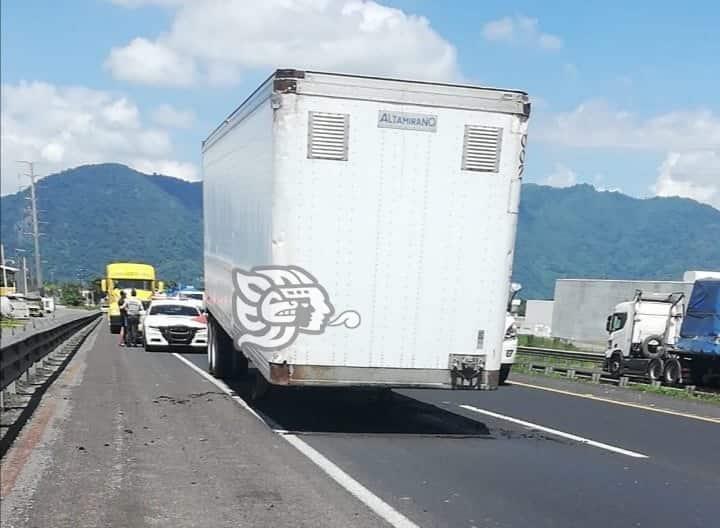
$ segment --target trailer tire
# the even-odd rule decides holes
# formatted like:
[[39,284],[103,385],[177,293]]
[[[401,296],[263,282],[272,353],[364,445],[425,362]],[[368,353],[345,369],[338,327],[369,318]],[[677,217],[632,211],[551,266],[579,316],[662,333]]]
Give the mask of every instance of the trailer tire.
[[247,370],[247,361],[243,355],[235,349],[231,338],[213,318],[208,318],[208,344],[207,348],[208,366],[208,372],[216,377],[229,378],[244,374]]
[[511,370],[512,364],[502,364],[500,368],[499,375],[499,384],[501,385],[505,385]]
[[608,371],[613,378],[620,378],[624,372],[623,357],[621,352],[615,351],[608,360]]
[[665,362],[663,374],[663,380],[665,384],[670,385],[676,385],[682,383],[682,367],[679,360],[675,358],[672,358]]
[[651,381],[658,381],[663,379],[664,369],[664,365],[662,360],[658,358],[653,358],[648,362],[646,374],[648,379]]

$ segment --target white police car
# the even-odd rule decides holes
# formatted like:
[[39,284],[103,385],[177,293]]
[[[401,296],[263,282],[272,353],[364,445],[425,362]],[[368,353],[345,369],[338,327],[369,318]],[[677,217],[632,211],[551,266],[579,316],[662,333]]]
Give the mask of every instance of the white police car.
[[193,300],[169,299],[165,300],[153,299],[143,319],[143,342],[146,352],[163,348],[170,348],[181,347],[197,349],[205,349],[207,345],[207,319]]

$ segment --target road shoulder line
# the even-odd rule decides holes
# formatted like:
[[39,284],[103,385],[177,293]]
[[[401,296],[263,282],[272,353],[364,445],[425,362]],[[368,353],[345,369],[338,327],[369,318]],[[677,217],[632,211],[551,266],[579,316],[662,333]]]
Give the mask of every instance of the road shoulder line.
[[647,455],[600,442],[576,435],[530,422],[522,420],[505,415],[482,409],[469,405],[459,405],[460,408],[499,419],[507,421],[532,429],[538,430],[583,444],[588,445],[634,458],[649,458]]
[[628,402],[624,402],[589,394],[583,394],[565,390],[522,382],[514,381],[508,381],[508,385],[514,385],[522,387],[536,389],[602,402],[644,410],[658,413],[665,414],[708,422],[718,424],[720,424],[720,419],[713,418],[675,411]]
[[417,525],[374,494],[313,448],[294,434],[280,435],[346,490],[395,528],[419,528]]
[[243,400],[237,393],[224,383],[196,365],[178,353],[172,353],[172,355],[184,363],[193,370],[218,388],[235,402],[242,407],[260,421],[267,425],[266,420],[262,417]]

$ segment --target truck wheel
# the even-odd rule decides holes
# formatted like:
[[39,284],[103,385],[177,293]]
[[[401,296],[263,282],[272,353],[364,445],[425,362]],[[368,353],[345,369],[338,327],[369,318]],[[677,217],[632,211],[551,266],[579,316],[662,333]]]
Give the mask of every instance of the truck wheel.
[[680,362],[676,358],[672,358],[665,363],[663,376],[663,380],[665,384],[670,385],[675,385],[681,383],[682,379],[682,368]]
[[623,374],[624,371],[622,354],[619,352],[614,352],[608,361],[608,371],[613,378],[620,378]]
[[646,376],[651,381],[657,381],[663,379],[664,368],[663,361],[658,358],[653,358],[648,362]]
[[207,349],[208,361],[208,372],[216,377],[223,377],[227,374],[228,368],[227,355],[223,349],[223,345],[221,336],[219,326],[213,319],[208,319],[208,345]]
[[510,364],[502,364],[500,368],[499,375],[499,384],[503,386],[506,382],[508,377],[511,370],[512,365]]
[[231,378],[246,375],[248,368],[248,361],[242,353],[236,350],[231,338],[214,319],[209,318],[208,323],[208,344],[207,348],[208,360],[208,371],[216,377]]
[[651,335],[644,339],[641,345],[641,349],[644,357],[649,359],[660,358],[664,356],[663,336],[657,335]]

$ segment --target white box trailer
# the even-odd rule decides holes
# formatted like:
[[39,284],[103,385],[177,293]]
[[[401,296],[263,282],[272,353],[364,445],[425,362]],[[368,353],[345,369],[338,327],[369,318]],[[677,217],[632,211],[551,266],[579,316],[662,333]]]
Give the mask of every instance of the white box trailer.
[[269,384],[398,387],[498,387],[530,106],[527,94],[519,91],[294,70],[277,70],[207,137],[203,145],[205,287],[210,329],[209,370],[218,377],[246,367],[248,358]]

